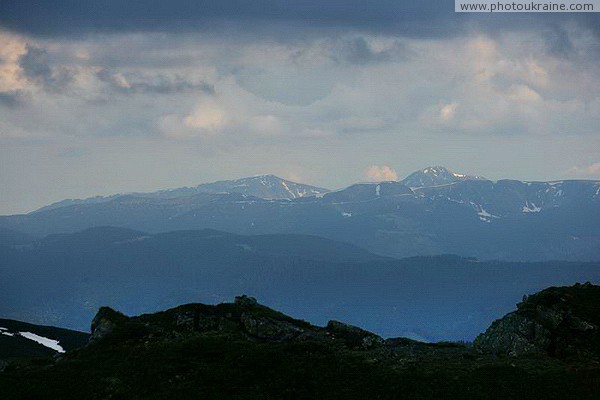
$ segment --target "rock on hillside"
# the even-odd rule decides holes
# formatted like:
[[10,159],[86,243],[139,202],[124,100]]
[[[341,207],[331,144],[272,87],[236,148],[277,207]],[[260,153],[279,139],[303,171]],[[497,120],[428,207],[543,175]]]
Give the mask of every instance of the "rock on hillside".
[[496,321],[482,334],[477,337],[474,343],[475,347],[484,351],[515,356],[534,354],[544,354],[561,358],[600,358],[600,287],[587,282],[569,287],[552,287],[530,296],[524,296],[523,301],[517,305],[517,310]]
[[210,333],[240,336],[250,340],[281,342],[302,342],[308,340],[315,340],[322,342],[338,343],[352,348],[356,347],[369,348],[383,344],[383,339],[373,333],[333,320],[324,328],[314,326],[302,320],[298,320],[259,304],[254,298],[245,295],[236,297],[234,303],[222,303],[214,306],[196,303],[184,305],[165,311],[154,314],[147,314],[135,317],[128,317],[121,313],[106,307],[101,308],[92,323],[91,343],[120,341],[144,337],[159,337],[168,338]]

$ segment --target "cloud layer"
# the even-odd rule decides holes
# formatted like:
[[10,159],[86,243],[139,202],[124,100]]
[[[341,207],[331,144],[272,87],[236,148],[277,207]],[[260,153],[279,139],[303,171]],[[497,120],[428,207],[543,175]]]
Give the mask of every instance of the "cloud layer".
[[[301,22],[315,16],[317,4],[309,3],[295,11],[270,12],[283,4],[272,0],[258,13],[242,3],[235,17],[223,10],[191,15],[189,21],[204,17],[220,27],[214,31],[157,27],[144,31],[143,17],[122,28],[111,2],[98,18],[99,31],[93,31],[86,6],[66,14],[76,29],[87,32],[81,39],[58,27],[52,18],[36,29],[33,25],[40,14],[25,15],[23,5],[0,5],[0,116],[0,184],[3,188],[4,212],[25,211],[57,199],[135,190],[150,190],[263,173],[274,173],[327,187],[340,187],[367,177],[373,180],[394,180],[424,166],[443,164],[458,171],[495,178],[549,179],[574,177],[600,178],[598,170],[582,166],[598,164],[600,110],[599,31],[587,16],[575,25],[572,18],[540,17],[525,28],[512,17],[457,22],[456,15],[418,7],[415,17],[402,16],[399,21],[440,20],[447,31],[418,32],[391,20],[398,3],[376,2],[361,13],[359,3],[351,3],[345,14],[322,20],[331,22],[329,28]],[[239,32],[244,14],[248,21],[263,20],[263,28]],[[165,19],[185,20],[185,15],[164,13]],[[364,16],[383,14],[377,25]],[[328,2],[333,14],[342,4]],[[226,19],[240,20],[229,30]],[[67,4],[58,1],[56,11]]]

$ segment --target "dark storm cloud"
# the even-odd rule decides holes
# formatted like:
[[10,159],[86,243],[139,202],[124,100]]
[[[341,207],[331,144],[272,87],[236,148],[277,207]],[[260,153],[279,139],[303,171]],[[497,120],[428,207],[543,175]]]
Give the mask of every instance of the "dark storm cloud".
[[127,80],[125,85],[123,80],[127,78],[125,76],[113,74],[110,70],[103,69],[97,75],[99,79],[108,84],[116,91],[127,94],[139,94],[143,93],[152,94],[168,94],[183,93],[202,92],[208,94],[215,94],[214,85],[204,82],[189,82],[182,77],[170,78],[163,76],[159,76],[151,81],[147,79],[134,77],[133,80]]
[[[214,85],[204,82],[191,82],[180,76],[170,77],[160,75],[153,77],[135,76],[127,77],[107,69],[102,69],[95,73],[96,77],[117,93],[128,94],[170,94],[200,92],[208,94],[215,94]],[[76,70],[67,66],[58,64],[52,65],[47,49],[27,44],[25,53],[19,57],[18,63],[24,77],[37,84],[48,92],[55,93],[65,91],[73,81],[76,75]],[[23,102],[23,95],[18,92],[10,92],[0,95],[0,104],[7,106],[16,106]]]
[[132,1],[112,0],[54,0],[50,1],[21,0],[17,1],[4,1],[0,3],[0,25],[22,32],[43,35],[67,35],[90,32],[178,30],[203,30],[213,28],[221,23],[252,27],[258,30],[265,22],[280,23],[285,26],[291,23],[301,26],[328,28],[342,27],[381,31],[392,31],[409,35],[439,35],[455,31],[468,16],[455,14],[453,0],[410,0],[406,1],[390,0],[309,0],[301,1],[279,0],[207,0],[203,1],[189,0],[175,0],[171,1],[157,0]]
[[373,50],[367,41],[364,37],[355,37],[350,39],[344,40],[332,55],[332,59],[337,62],[346,62],[351,64],[360,65],[371,63],[391,61],[392,60],[398,61],[407,59],[411,53],[405,44],[398,42],[389,48],[384,50],[379,51]]
[[215,94],[214,86],[203,82],[199,83],[193,83],[182,80],[176,80],[172,81],[165,79],[161,79],[159,82],[155,83],[140,82],[132,83],[129,88],[124,88],[125,92],[132,93],[172,94],[175,93],[187,93],[200,91],[209,94]]
[[51,79],[51,69],[49,65],[47,51],[44,49],[28,45],[27,48],[27,52],[20,57],[19,61],[19,65],[27,78],[38,80],[47,81]]
[[349,62],[359,64],[368,63],[366,62],[385,60],[389,58],[385,52],[377,53],[372,50],[365,39],[360,37],[348,42],[346,48],[347,52],[346,57]]
[[19,58],[19,65],[25,77],[36,82],[49,90],[60,90],[69,84],[73,78],[73,72],[66,69],[52,69],[49,62],[47,50],[30,45],[27,45],[27,52]]
[[23,104],[26,96],[22,92],[17,90],[18,91],[2,92],[0,90],[0,106],[11,108],[15,108]]
[[553,55],[558,57],[567,58],[572,56],[575,50],[574,44],[571,40],[567,31],[563,27],[559,26],[555,26],[546,30],[545,39],[548,52]]
[[537,29],[570,20],[594,33],[596,37],[600,37],[600,13],[512,13],[496,14],[474,13],[454,13],[454,0],[305,0],[301,1],[283,0],[140,0],[134,1],[108,0],[20,0],[0,2],[0,26],[24,33],[45,36],[75,36],[89,33],[166,31],[170,32],[197,31],[220,35],[226,32],[244,33],[248,37],[255,35],[265,35],[281,40],[299,37],[296,28],[339,29],[349,29],[414,37],[442,37],[452,36],[474,29],[493,32],[509,29],[514,30]]

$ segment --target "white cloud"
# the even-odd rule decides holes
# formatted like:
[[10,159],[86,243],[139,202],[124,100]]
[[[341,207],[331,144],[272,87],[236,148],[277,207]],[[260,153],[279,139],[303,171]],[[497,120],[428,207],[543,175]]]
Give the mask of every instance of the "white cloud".
[[22,77],[19,65],[19,58],[26,53],[27,41],[22,37],[12,33],[0,30],[0,92],[9,92],[24,89],[28,82]]
[[537,92],[526,85],[513,85],[507,90],[507,95],[510,100],[517,102],[531,102],[536,101],[541,99],[541,96]]
[[227,120],[225,111],[215,104],[206,102],[199,105],[194,112],[184,118],[184,122],[185,126],[204,132],[212,134],[216,133],[225,126]]
[[580,178],[585,178],[600,179],[600,162],[596,162],[586,166],[575,166],[566,171],[567,175],[574,176]]
[[440,113],[440,118],[442,122],[446,122],[451,120],[453,119],[457,109],[458,105],[457,103],[452,103],[445,105],[441,108]]
[[398,177],[397,173],[391,167],[387,165],[373,165],[366,170],[365,173],[366,176],[369,180],[377,182],[386,181],[397,181]]
[[256,133],[268,136],[271,135],[278,135],[282,133],[285,129],[281,121],[277,116],[273,115],[256,115],[258,116],[251,117],[249,123],[253,131],[258,132]]
[[112,75],[112,79],[113,78],[116,85],[122,88],[126,89],[130,89],[131,85],[125,77],[121,73],[117,73]]

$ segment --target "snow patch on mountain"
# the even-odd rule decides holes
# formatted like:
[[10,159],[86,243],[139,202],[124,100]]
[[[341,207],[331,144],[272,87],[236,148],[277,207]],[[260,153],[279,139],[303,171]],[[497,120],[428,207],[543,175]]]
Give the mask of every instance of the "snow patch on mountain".
[[294,198],[296,197],[296,194],[294,194],[285,181],[282,181],[281,184],[290,195]]
[[8,329],[3,327],[0,327],[0,334],[7,336],[14,336],[14,334],[10,332],[8,332]]
[[10,332],[6,327],[0,327],[0,334],[5,336],[14,337],[19,336],[31,340],[35,342],[58,352],[59,353],[66,353],[62,346],[59,345],[59,341],[41,336],[31,332]]
[[541,211],[542,210],[541,207],[536,206],[535,203],[526,201],[526,204],[523,206],[522,211],[524,213],[536,213]]
[[241,243],[239,244],[237,244],[235,245],[245,251],[250,252],[255,252],[256,250],[251,246],[247,244]]
[[65,350],[59,344],[58,340],[51,339],[29,332],[19,332],[18,335],[30,340],[34,341],[44,346],[52,349],[60,353],[65,353]]
[[482,205],[472,202],[470,202],[479,217],[479,219],[485,222],[489,223],[491,222],[493,218],[501,218],[497,216],[490,213],[484,209]]

